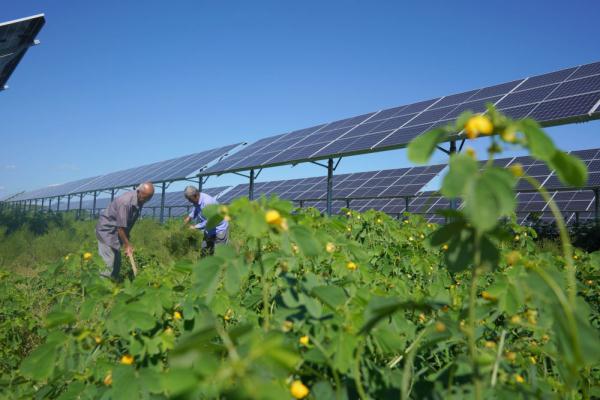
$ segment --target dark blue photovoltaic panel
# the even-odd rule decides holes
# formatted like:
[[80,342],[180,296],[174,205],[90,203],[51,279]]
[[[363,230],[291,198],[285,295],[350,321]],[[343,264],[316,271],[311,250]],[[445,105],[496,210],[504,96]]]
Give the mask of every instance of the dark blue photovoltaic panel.
[[576,79],[593,75],[597,75],[600,74],[600,62],[597,62],[589,64],[583,65],[572,75],[568,78],[569,80]]
[[562,83],[549,97],[549,99],[553,99],[563,97],[577,95],[585,93],[600,91],[600,75],[598,75],[589,77],[576,80],[572,80]]
[[546,85],[555,84],[559,83],[567,79],[577,68],[571,68],[531,77],[525,81],[522,85],[519,86],[518,90],[524,90],[542,86]]
[[511,118],[516,119],[521,119],[526,117],[532,111],[537,107],[537,104],[531,104],[529,105],[521,106],[504,109],[501,110],[505,115]]
[[496,97],[491,97],[481,100],[471,100],[456,107],[450,113],[446,115],[444,119],[454,119],[458,117],[461,113],[468,110],[474,113],[480,113],[485,111],[488,103],[494,104],[501,99],[501,96],[494,96]]
[[539,102],[545,99],[552,91],[558,87],[558,83],[550,85],[512,93],[507,96],[498,103],[497,106],[500,109],[528,104],[535,103]]
[[446,96],[436,103],[430,108],[440,108],[452,105],[457,105],[464,102],[468,101],[470,97],[471,97],[479,91],[479,89],[474,90],[457,94]]
[[484,99],[496,96],[500,96],[504,95],[508,93],[515,88],[515,87],[524,80],[520,79],[522,80],[517,80],[489,87],[483,88],[470,98],[469,101]]
[[374,146],[375,149],[397,146],[397,145],[409,143],[413,138],[426,131],[431,127],[431,124],[424,125],[407,128],[402,128],[396,131],[390,136],[385,139]]
[[600,99],[600,92],[579,96],[569,97],[561,99],[543,102],[536,108],[533,111],[529,116],[540,122],[550,122],[559,121],[563,119],[573,118],[579,116],[585,116]]
[[45,23],[44,14],[33,16],[17,20],[0,23],[0,92],[4,89],[10,77],[21,60],[29,48],[35,44],[35,39]]

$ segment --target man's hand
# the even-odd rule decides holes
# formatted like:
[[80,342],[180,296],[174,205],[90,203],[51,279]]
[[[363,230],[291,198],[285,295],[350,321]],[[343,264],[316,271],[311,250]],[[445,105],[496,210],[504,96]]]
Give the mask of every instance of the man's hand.
[[133,256],[134,250],[133,246],[130,245],[132,244],[127,243],[126,245],[125,243],[124,249],[125,253],[128,257]]

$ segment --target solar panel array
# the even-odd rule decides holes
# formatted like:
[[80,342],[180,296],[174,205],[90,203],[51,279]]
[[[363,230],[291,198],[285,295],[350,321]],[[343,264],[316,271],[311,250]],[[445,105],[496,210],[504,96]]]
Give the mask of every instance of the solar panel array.
[[23,193],[11,200],[15,201],[53,197],[78,193],[84,193],[123,187],[131,187],[147,181],[157,182],[181,180],[223,156],[241,144],[239,143],[198,153],[128,169],[90,178],[88,178]]
[[[414,195],[443,169],[445,165],[433,165],[435,166],[405,168],[345,174],[335,175],[333,179],[333,199],[388,198]],[[254,192],[255,196],[268,196],[275,194],[281,198],[296,201],[319,200],[326,199],[326,177],[314,177],[301,179],[261,182],[255,183]],[[236,186],[222,197],[221,202],[228,203],[239,197],[248,195],[249,184],[242,184]]]
[[435,127],[444,125],[455,120],[463,111],[484,112],[487,103],[493,103],[506,114],[514,118],[533,117],[544,126],[600,118],[600,62],[597,62],[500,84],[362,115],[266,138],[258,141],[231,157],[208,168],[204,174],[218,174],[286,164],[403,147],[415,137]]
[[0,91],[5,89],[7,82],[17,66],[31,45],[35,44],[35,39],[46,21],[43,14],[17,20],[0,23]]

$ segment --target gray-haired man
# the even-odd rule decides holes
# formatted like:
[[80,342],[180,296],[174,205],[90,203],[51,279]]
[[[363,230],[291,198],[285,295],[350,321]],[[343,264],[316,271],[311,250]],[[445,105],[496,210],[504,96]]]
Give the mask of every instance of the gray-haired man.
[[107,207],[100,215],[96,228],[96,234],[98,241],[99,254],[105,262],[107,267],[100,275],[117,281],[121,281],[119,276],[121,261],[120,249],[123,245],[126,255],[133,255],[134,249],[129,240],[130,232],[140,214],[141,209],[144,204],[151,199],[154,193],[154,187],[152,183],[147,182],[138,186],[135,191],[128,192],[118,197],[112,202]]
[[184,220],[185,224],[192,222],[191,229],[198,229],[204,231],[204,240],[202,244],[202,255],[213,254],[215,245],[228,243],[228,222],[225,220],[221,221],[216,227],[209,230],[204,229],[208,221],[202,213],[202,210],[208,205],[215,204],[219,204],[218,201],[208,194],[199,192],[197,188],[193,186],[187,186],[184,191],[184,197],[195,207],[192,211]]

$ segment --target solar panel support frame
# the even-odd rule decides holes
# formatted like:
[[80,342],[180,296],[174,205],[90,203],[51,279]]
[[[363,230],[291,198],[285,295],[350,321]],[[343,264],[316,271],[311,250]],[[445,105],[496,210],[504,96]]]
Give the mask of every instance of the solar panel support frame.
[[598,225],[600,222],[599,216],[600,212],[600,189],[595,187],[594,192],[594,216],[596,225]]
[[160,224],[163,224],[164,222],[164,208],[165,204],[166,188],[166,182],[162,182],[161,189],[162,189],[161,193],[160,218]]
[[327,167],[328,172],[327,177],[327,215],[330,216],[332,215],[333,191],[333,172],[334,170],[333,159],[329,157]]

